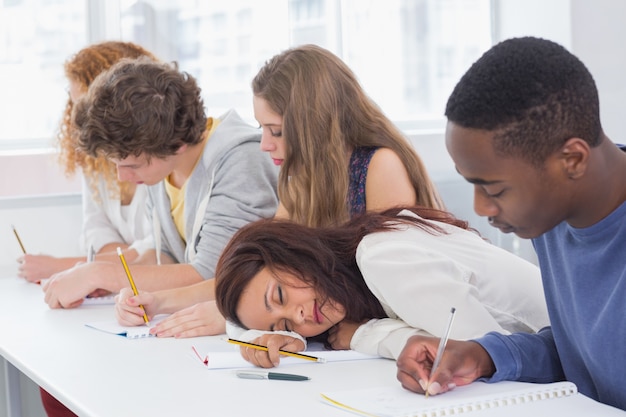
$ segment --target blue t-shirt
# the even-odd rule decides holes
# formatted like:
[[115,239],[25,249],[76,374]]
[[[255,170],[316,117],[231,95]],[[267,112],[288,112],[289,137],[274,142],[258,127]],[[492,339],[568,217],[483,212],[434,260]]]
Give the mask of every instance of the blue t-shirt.
[[601,402],[626,410],[626,385],[624,381],[626,374],[626,201],[603,220],[587,228],[575,228],[564,222],[545,234],[533,240],[539,261],[551,326],[534,335],[520,334],[505,336],[491,333],[477,340],[488,351],[498,371],[488,381],[513,380],[536,382],[549,382],[566,379],[576,384],[580,392]]

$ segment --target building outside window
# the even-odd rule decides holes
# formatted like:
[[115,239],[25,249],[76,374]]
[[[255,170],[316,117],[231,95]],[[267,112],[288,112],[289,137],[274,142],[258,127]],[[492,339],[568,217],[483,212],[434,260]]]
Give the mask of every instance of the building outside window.
[[[491,0],[232,0],[228,2],[210,2],[198,0],[0,0],[0,159],[0,196],[62,192],[79,190],[77,181],[70,183],[62,176],[54,158],[54,139],[67,96],[67,84],[63,72],[63,63],[73,53],[93,42],[116,39],[139,43],[162,59],[179,62],[179,67],[198,79],[209,115],[216,116],[233,107],[249,122],[253,124],[250,81],[265,61],[286,48],[307,43],[319,44],[337,54],[352,68],[368,94],[398,126],[407,131],[444,129],[443,111],[446,99],[460,76],[491,44]],[[15,184],[11,171],[25,168],[36,179]]]

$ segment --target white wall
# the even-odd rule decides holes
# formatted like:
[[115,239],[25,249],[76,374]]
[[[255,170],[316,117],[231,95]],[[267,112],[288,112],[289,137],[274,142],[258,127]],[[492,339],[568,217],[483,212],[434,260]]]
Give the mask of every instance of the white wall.
[[601,117],[605,133],[616,143],[625,143],[626,125],[624,99],[626,95],[626,55],[624,47],[626,43],[626,2],[618,0],[573,0],[571,11],[572,33],[572,50],[587,66],[593,75],[599,89]]
[[512,37],[527,36],[534,36],[546,38],[561,44],[567,48],[571,46],[572,33],[571,16],[571,7],[577,0],[493,0],[494,20],[494,26],[493,33],[495,42]]
[[626,139],[621,138],[626,130],[626,121],[623,102],[626,95],[626,55],[624,48],[626,37],[626,2],[618,0],[494,0],[496,15],[496,40],[502,40],[510,37],[530,35],[543,37],[562,44],[584,62],[594,77],[599,91],[601,116],[605,133],[616,143],[626,143]]
[[80,195],[53,195],[52,196],[0,198],[0,267],[4,268],[16,265],[16,260],[22,253],[16,238],[13,233],[11,225],[15,226],[27,252],[32,253],[44,253],[62,256],[78,255],[79,251],[78,239],[80,233],[82,213]]

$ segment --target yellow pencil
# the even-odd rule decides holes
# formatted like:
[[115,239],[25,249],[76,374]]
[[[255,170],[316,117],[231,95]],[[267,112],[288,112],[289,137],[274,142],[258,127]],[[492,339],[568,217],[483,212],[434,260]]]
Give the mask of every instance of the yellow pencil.
[[12,225],[11,226],[12,228],[15,236],[18,242],[23,253],[24,254],[26,254],[26,251],[22,242],[17,232],[16,228]]
[[[284,355],[317,362],[322,363],[326,362],[326,358],[320,358],[313,356],[289,351],[279,350],[280,354]],[[268,351],[268,347],[260,345],[228,338],[227,342],[229,343],[236,344],[242,346],[249,347],[255,349],[264,351]]]
[[[131,274],[125,259],[120,247],[117,247],[117,252],[120,258],[131,286],[133,292],[135,296],[138,296],[138,292]],[[149,327],[149,320],[145,311],[145,310],[144,306],[140,304],[139,307],[141,307],[144,312],[143,317],[145,322]]]

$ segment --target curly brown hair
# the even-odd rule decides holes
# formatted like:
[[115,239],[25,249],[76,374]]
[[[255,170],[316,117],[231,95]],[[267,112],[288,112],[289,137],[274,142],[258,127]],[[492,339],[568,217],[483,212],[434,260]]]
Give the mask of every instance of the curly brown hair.
[[95,157],[102,155],[114,159],[124,159],[130,156],[144,155],[148,158],[163,158],[175,154],[184,145],[196,145],[204,140],[207,120],[200,89],[194,77],[179,70],[176,63],[161,63],[148,59],[122,59],[105,72],[98,76],[85,96],[77,102],[72,115],[78,136],[77,144],[86,153]]
[[[122,198],[126,191],[124,184],[117,181],[116,166],[104,157],[93,157],[84,153],[77,147],[76,138],[72,131],[71,117],[74,105],[72,98],[68,97],[57,136],[57,144],[59,148],[59,161],[67,176],[73,176],[76,172],[77,168],[81,169],[95,197],[99,198],[97,185],[98,179],[102,178],[106,181],[107,187],[113,196],[118,196]],[[123,58],[136,58],[145,56],[156,61],[158,60],[154,55],[140,46],[130,42],[108,41],[84,47],[65,62],[64,67],[65,74],[67,79],[76,83],[80,86],[81,92],[85,93],[96,77]]]

